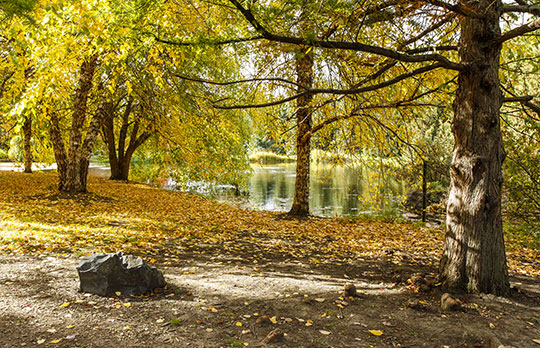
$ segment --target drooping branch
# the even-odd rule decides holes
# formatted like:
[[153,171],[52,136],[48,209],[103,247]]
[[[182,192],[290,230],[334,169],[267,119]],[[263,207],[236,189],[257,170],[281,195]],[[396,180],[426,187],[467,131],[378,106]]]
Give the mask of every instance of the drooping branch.
[[245,38],[220,39],[212,40],[187,41],[182,41],[170,39],[162,38],[151,32],[147,32],[146,34],[151,35],[156,42],[177,46],[182,46],[205,45],[212,45],[216,46],[223,45],[239,43],[250,42],[260,40],[265,38],[261,35]]
[[[419,40],[427,35],[433,31],[439,28],[450,21],[454,19],[455,19],[456,15],[455,14],[451,14],[446,16],[441,20],[433,24],[417,35],[413,37],[410,38],[401,44],[400,43],[400,48],[403,48],[410,44]],[[410,50],[405,52],[411,54]],[[421,52],[417,52],[415,53],[419,53]]]
[[245,83],[254,82],[280,82],[293,85],[302,88],[306,88],[294,81],[281,78],[256,78],[246,79],[231,81],[223,82],[208,80],[205,79],[178,74],[173,75],[179,78],[190,81],[203,83],[220,86],[226,86]]
[[416,69],[395,77],[391,79],[374,85],[350,89],[334,89],[330,88],[312,89],[307,89],[290,97],[271,102],[258,104],[233,105],[229,106],[218,105],[214,105],[215,108],[227,110],[236,109],[262,108],[272,106],[274,106],[286,103],[301,97],[307,94],[320,94],[343,95],[347,95],[358,94],[373,91],[387,87],[397,83],[408,78],[418,75],[443,67],[442,64],[435,64]]
[[[327,119],[316,125],[312,129],[311,134],[315,133],[322,129],[328,125],[336,122],[345,120],[360,115],[359,112],[361,111],[377,109],[393,109],[405,107],[418,106],[428,106],[422,103],[420,105],[412,103],[426,96],[434,93],[440,90],[442,85],[424,92],[417,95],[417,89],[413,94],[413,95],[406,99],[396,101],[391,103],[371,105],[365,106],[359,106],[355,107],[351,113],[346,115],[341,116],[337,116]],[[432,103],[430,106],[434,106]]]
[[244,8],[242,4],[237,0],[229,0],[238,10],[256,31],[265,39],[269,41],[321,48],[346,50],[370,53],[404,62],[437,62],[447,69],[461,71],[465,69],[465,65],[453,62],[441,55],[437,54],[427,54],[413,55],[377,46],[369,45],[357,42],[352,42],[310,39],[298,37],[280,35],[272,33],[260,24],[249,9]]

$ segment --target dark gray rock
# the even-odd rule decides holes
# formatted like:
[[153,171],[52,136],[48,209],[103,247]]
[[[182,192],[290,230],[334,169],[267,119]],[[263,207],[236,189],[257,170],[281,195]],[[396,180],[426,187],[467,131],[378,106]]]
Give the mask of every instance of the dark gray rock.
[[108,296],[118,292],[125,296],[134,295],[140,295],[148,292],[156,288],[163,288],[166,284],[162,273],[154,267],[149,266],[142,258],[131,255],[125,255],[122,253],[112,253],[110,254],[97,254],[83,258],[77,268],[80,281],[80,291],[104,296]]

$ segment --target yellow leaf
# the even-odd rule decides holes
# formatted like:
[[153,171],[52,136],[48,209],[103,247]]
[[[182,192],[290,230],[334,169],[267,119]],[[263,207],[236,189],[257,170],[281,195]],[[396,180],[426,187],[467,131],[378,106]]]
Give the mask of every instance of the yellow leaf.
[[63,303],[63,304],[58,307],[60,308],[64,308],[70,305],[70,302],[67,302]]
[[495,325],[493,323],[489,323],[489,327],[492,329],[495,329]]
[[75,327],[74,325],[70,325],[66,326],[67,330],[68,329]]
[[116,296],[120,296],[123,294],[119,291],[115,292]]
[[240,327],[244,325],[240,322],[236,322],[236,326]]
[[54,344],[56,344],[62,341],[62,338],[59,339],[50,341],[49,343]]
[[277,323],[277,318],[278,317],[274,316],[270,318],[270,321],[275,324]]
[[377,336],[381,336],[383,334],[383,330],[368,330],[371,334]]
[[131,303],[124,303],[124,306],[128,308],[131,306]]

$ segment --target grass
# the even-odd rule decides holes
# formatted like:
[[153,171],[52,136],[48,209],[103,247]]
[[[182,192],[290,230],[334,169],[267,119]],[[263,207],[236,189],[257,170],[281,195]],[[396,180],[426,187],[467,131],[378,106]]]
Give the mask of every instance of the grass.
[[268,151],[257,151],[257,152],[250,154],[249,157],[250,162],[255,163],[266,164],[289,163],[296,162],[296,156],[291,156],[278,154]]

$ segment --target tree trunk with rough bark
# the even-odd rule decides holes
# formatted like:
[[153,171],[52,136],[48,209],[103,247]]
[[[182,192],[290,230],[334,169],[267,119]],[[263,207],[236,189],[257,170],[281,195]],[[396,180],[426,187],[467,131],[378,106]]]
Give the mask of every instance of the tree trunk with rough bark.
[[23,125],[23,130],[24,152],[24,173],[32,173],[32,167],[33,161],[31,141],[32,135],[32,118],[29,116],[27,116]]
[[502,101],[498,74],[501,45],[494,43],[500,35],[499,21],[502,5],[501,1],[481,0],[470,5],[476,7],[476,12],[486,15],[481,19],[468,17],[462,18],[459,51],[461,62],[471,65],[467,70],[460,72],[457,93],[454,103],[454,117],[452,127],[455,140],[451,170],[451,183],[447,211],[447,227],[445,244],[440,266],[440,278],[444,287],[455,291],[482,292],[503,295],[509,295],[509,286],[502,228],[501,203],[502,165],[505,155],[502,143],[499,118]]
[[[131,161],[133,155],[136,149],[152,136],[152,131],[148,129],[139,134],[140,128],[139,114],[134,121],[130,122],[130,116],[133,112],[133,99],[131,96],[122,115],[122,122],[118,137],[118,146],[115,145],[116,141],[114,127],[114,110],[111,103],[102,127],[103,138],[107,146],[111,173],[110,180],[119,180],[128,181]],[[126,142],[129,134],[129,142],[126,148]],[[132,122],[133,125],[130,131],[129,127]]]
[[[312,111],[310,105],[313,98],[313,94],[307,94],[297,99],[297,108],[296,115],[297,125],[296,144],[297,154],[295,187],[293,204],[288,214],[296,217],[305,217],[309,215],[309,192],[310,170],[310,147],[312,124]],[[296,59],[296,66],[297,82],[301,87],[298,88],[299,92],[304,90],[304,88],[312,88],[313,82],[313,55],[310,49],[303,49],[298,55]]]
[[76,92],[74,101],[68,151],[67,151],[63,140],[57,115],[54,111],[50,112],[50,117],[51,125],[50,130],[51,140],[53,145],[59,176],[59,183],[58,187],[60,191],[71,193],[83,193],[87,192],[87,178],[89,162],[92,153],[92,149],[100,129],[103,116],[102,105],[98,108],[89,125],[83,141],[83,129],[86,121],[88,105],[87,104],[88,96],[92,88],[92,82],[97,62],[98,56],[94,55],[82,63],[78,88]]

